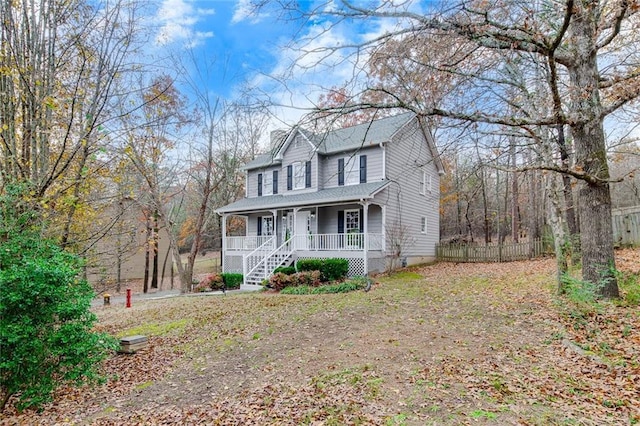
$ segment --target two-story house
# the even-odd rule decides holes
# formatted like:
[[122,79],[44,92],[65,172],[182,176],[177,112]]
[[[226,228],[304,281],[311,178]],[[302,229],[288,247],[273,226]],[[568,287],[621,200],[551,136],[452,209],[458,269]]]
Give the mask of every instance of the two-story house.
[[[349,276],[382,271],[394,260],[409,264],[422,262],[435,258],[435,246],[439,239],[439,176],[444,172],[431,133],[423,121],[413,113],[405,113],[322,134],[314,134],[299,127],[287,132],[272,132],[272,151],[259,156],[246,165],[246,197],[216,210],[223,218],[223,271],[228,272],[242,272],[245,278],[245,285],[258,285],[278,267],[303,258],[346,258],[349,262]],[[246,221],[246,236],[236,237],[225,236],[228,216],[242,216]]]

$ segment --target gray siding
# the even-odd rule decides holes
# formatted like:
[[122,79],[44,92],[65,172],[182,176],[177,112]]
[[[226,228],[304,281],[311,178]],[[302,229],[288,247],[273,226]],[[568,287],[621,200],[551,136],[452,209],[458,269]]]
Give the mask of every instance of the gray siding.
[[263,179],[266,174],[269,174],[269,180],[271,181],[273,171],[276,170],[278,171],[278,193],[281,194],[286,190],[286,167],[284,170],[279,166],[272,166],[272,167],[260,169],[251,170],[248,174],[248,178],[247,197],[258,197],[258,174],[263,173]]
[[[338,211],[342,210],[359,209],[364,208],[358,204],[348,204],[321,208],[319,209],[318,232],[320,234],[334,234],[338,232],[338,226],[337,221],[338,215]],[[368,229],[369,233],[382,233],[382,212],[381,207],[374,205],[370,205],[368,212]]]
[[293,163],[311,161],[311,189],[314,190],[318,188],[318,157],[315,152],[314,148],[302,135],[298,134],[292,142],[287,146],[283,156],[282,164],[282,168],[284,176],[281,194],[288,192],[286,184],[287,174],[287,166]]
[[[402,256],[435,256],[435,245],[439,240],[439,175],[426,141],[422,131],[417,124],[417,120],[413,120],[396,134],[392,142],[387,145],[386,159],[387,158],[386,170],[387,178],[393,182],[389,187],[376,196],[377,202],[387,205],[386,214],[387,247],[391,247],[389,239],[394,230],[403,229],[407,239]],[[432,190],[424,195],[420,194],[420,186],[423,170],[431,177]],[[422,234],[421,229],[421,217],[426,217],[427,225],[427,234]]]
[[360,150],[344,153],[330,155],[323,157],[322,164],[322,184],[324,188],[334,187],[338,186],[338,160],[341,158],[348,158],[352,155],[367,155],[367,182],[371,182],[385,178],[382,173],[383,167],[383,150],[378,146],[369,148],[364,148]]

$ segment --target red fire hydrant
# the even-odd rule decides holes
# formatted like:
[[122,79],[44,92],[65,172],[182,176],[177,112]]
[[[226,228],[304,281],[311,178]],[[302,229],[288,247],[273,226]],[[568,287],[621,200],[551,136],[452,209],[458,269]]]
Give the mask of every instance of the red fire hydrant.
[[132,289],[128,288],[126,290],[126,308],[130,308],[131,306],[131,290]]

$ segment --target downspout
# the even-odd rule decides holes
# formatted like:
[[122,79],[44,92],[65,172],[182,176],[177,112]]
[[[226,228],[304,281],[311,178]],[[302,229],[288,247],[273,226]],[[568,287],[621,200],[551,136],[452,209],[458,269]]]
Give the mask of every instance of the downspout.
[[384,142],[380,142],[379,145],[382,150],[382,178],[383,180],[386,179],[386,145]]

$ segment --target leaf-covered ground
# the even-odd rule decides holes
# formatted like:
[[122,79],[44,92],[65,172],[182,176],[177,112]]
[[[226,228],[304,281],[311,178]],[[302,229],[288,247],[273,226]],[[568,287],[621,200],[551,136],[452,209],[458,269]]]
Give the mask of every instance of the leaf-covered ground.
[[[361,424],[366,425],[493,424],[551,425],[555,424],[624,425],[640,423],[640,308],[608,304],[577,306],[554,295],[553,259],[501,264],[437,264],[382,278],[370,292],[311,296],[285,296],[267,293],[209,297],[187,297],[139,302],[132,308],[97,308],[99,328],[118,336],[137,334],[149,335],[149,347],[133,355],[113,354],[103,366],[109,381],[103,385],[78,389],[61,389],[43,412],[5,410],[0,424],[61,424],[120,425],[124,424],[325,425]],[[618,252],[618,268],[636,273],[640,272],[640,249]]]

